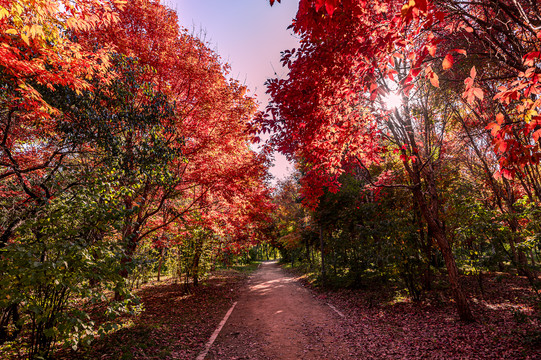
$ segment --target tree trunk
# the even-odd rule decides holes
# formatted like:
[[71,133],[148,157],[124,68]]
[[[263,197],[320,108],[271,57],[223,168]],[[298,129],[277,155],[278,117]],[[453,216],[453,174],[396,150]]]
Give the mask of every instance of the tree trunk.
[[419,234],[419,239],[420,245],[425,257],[424,261],[425,269],[424,267],[423,290],[430,290],[432,278],[431,273],[431,267],[432,245],[432,236],[429,228],[427,232],[425,237],[425,229],[423,221],[420,207],[414,195],[413,197],[414,209],[414,213],[415,219]]
[[418,185],[413,188],[413,192],[422,214],[428,226],[428,230],[436,241],[444,259],[448,274],[448,278],[459,316],[461,320],[470,322],[475,320],[472,314],[466,297],[459,282],[459,275],[454,256],[445,231],[445,226],[439,217],[439,204],[433,171],[429,169],[426,175],[426,183],[428,190],[428,200],[425,199],[421,190],[420,176],[413,177],[414,183]]
[[433,229],[433,234],[437,242],[445,262],[448,273],[449,282],[450,284],[452,293],[456,303],[458,313],[461,320],[470,322],[475,320],[472,314],[466,297],[460,285],[458,269],[450,246],[445,233],[439,229]]
[[[20,324],[18,324],[20,318],[18,310],[18,304],[17,303],[9,305],[7,308],[2,309],[0,320],[0,346],[6,342],[15,340],[18,336],[22,328]],[[14,326],[14,331],[10,334],[8,331],[10,320]]]
[[524,252],[520,249],[516,249],[516,244],[520,244],[521,241],[519,232],[518,231],[518,222],[514,216],[515,210],[511,209],[513,216],[509,222],[509,224],[512,234],[511,238],[509,239],[509,243],[512,254],[514,264],[517,268],[519,274],[527,277],[531,285],[537,290],[535,285],[537,276],[534,271],[531,271],[529,267],[527,258]]
[[160,255],[158,267],[157,281],[160,282],[161,270],[162,270],[163,260],[163,248],[160,248]]
[[320,226],[320,242],[321,262],[321,270],[322,284],[325,285],[326,283],[326,268],[325,264],[324,245],[323,230],[321,224]]
[[192,265],[192,277],[194,286],[198,286],[199,269],[200,259],[202,254],[202,250],[204,241],[204,235],[200,235],[196,240],[195,246],[195,250]]

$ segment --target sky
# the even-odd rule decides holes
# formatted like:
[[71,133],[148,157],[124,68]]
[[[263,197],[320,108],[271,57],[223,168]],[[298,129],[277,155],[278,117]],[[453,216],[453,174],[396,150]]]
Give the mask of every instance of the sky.
[[[288,73],[280,65],[280,52],[298,46],[298,40],[287,28],[291,23],[296,13],[298,5],[298,0],[285,0],[270,7],[268,0],[165,0],[164,3],[176,11],[179,18],[180,25],[191,30],[196,34],[202,34],[204,39],[209,43],[210,48],[216,51],[224,61],[230,64],[231,68],[230,76],[237,79],[248,87],[256,97],[262,110],[267,105],[268,97],[265,93],[265,82],[267,78],[276,77],[285,77]],[[271,174],[277,179],[285,178],[292,170],[292,165],[280,154],[275,154],[275,166],[270,169]]]

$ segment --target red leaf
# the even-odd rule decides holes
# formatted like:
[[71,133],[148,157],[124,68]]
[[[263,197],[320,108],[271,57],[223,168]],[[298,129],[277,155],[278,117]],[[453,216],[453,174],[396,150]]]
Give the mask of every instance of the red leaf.
[[477,73],[476,70],[475,66],[474,65],[471,69],[470,74],[471,79],[475,79]]
[[336,9],[337,5],[339,0],[326,0],[325,5],[326,10],[328,14],[332,17],[333,14]]
[[[508,147],[508,145],[506,141],[503,140],[499,142],[499,146],[498,149],[501,153],[505,153]],[[505,171],[504,173],[503,172],[505,178]]]
[[478,99],[483,100],[484,96],[484,94],[482,90],[483,89],[477,88],[473,88],[473,93]]
[[484,129],[491,130],[491,134],[492,136],[496,136],[497,133],[500,129],[501,128],[499,124],[495,123],[489,123]]
[[511,180],[513,178],[513,174],[510,170],[506,169],[502,169],[501,173],[505,179]]
[[415,3],[416,6],[420,11],[425,12],[427,11],[427,0],[416,0]]
[[407,96],[409,96],[409,93],[414,86],[414,84],[410,82],[410,83],[405,86],[403,90],[404,94]]
[[541,52],[539,51],[534,51],[536,52],[531,52],[525,55],[524,58],[524,64],[527,66],[532,66],[534,65],[534,61],[535,59],[539,59],[541,56]]
[[434,57],[436,53],[437,47],[437,45],[435,44],[431,44],[427,46],[428,51],[430,55]]
[[422,68],[415,68],[411,70],[411,74],[414,78],[415,77],[420,73],[421,69]]
[[453,65],[454,61],[453,57],[449,52],[445,57],[442,64],[444,70],[446,70],[450,69]]

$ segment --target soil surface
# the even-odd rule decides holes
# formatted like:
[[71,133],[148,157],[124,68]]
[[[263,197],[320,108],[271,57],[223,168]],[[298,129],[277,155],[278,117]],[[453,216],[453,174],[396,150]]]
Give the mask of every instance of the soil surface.
[[248,283],[230,317],[206,357],[210,360],[245,359],[357,359],[351,338],[344,329],[341,316],[324,303],[317,299],[293,277],[285,272],[274,262],[264,262],[254,274]]

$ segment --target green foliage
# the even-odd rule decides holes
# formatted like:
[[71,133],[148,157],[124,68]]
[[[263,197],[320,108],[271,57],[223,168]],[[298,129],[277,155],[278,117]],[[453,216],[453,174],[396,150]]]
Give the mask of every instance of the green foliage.
[[389,191],[380,191],[366,186],[367,184],[351,175],[344,175],[339,179],[342,185],[337,193],[326,191],[320,199],[318,207],[311,215],[311,223],[304,227],[297,247],[280,249],[285,261],[296,263],[308,273],[321,266],[320,229],[324,244],[323,254],[327,269],[328,284],[343,287],[357,288],[366,286],[373,281],[401,281],[414,299],[418,299],[422,286],[421,282],[424,272],[429,266],[430,259],[424,251],[425,244],[421,240],[416,219],[411,211],[411,201],[407,194],[401,190]]
[[140,284],[144,284],[148,282],[150,278],[155,272],[159,257],[159,250],[153,246],[153,242],[149,240],[150,241],[142,241],[138,246],[135,253],[131,258],[131,270],[129,271],[129,275],[127,279],[130,289],[138,288]]
[[[295,246],[280,249],[285,261],[309,273],[317,269],[322,281],[324,269],[327,285],[346,287],[365,287],[374,281],[399,283],[405,288],[412,299],[419,300],[423,290],[430,289],[434,271],[443,266],[442,256],[418,205],[411,196],[408,189],[398,187],[379,188],[354,175],[343,175],[337,180],[342,184],[337,192],[326,191],[319,199],[318,207],[310,213],[310,219]],[[476,277],[481,292],[484,292],[483,277],[486,272],[517,270],[519,274],[528,276],[533,289],[540,287],[532,275],[539,271],[540,253],[541,212],[538,204],[529,197],[515,198],[510,208],[488,196],[481,185],[459,176],[458,169],[448,165],[445,169],[448,176],[440,180],[444,202],[444,226],[446,234],[452,244],[453,255],[463,274]],[[320,244],[320,228],[323,239],[323,250]],[[282,217],[295,221],[295,215]],[[382,170],[375,168],[370,171],[377,174]]]
[[505,253],[507,249],[504,244],[511,235],[509,229],[504,225],[502,216],[496,211],[488,209],[479,202],[470,197],[464,197],[455,202],[456,212],[461,215],[456,221],[461,225],[456,227],[455,231],[455,235],[461,246],[456,246],[456,251],[459,261],[466,267],[466,271],[475,274],[480,271],[485,271],[493,269],[506,258]]
[[86,310],[89,305],[107,300],[104,296],[105,291],[115,291],[122,294],[124,298],[120,303],[111,302],[108,312],[113,317],[131,307],[135,300],[125,288],[125,281],[119,274],[123,250],[119,243],[109,236],[115,231],[112,225],[122,215],[114,203],[104,204],[105,195],[92,191],[88,187],[71,192],[66,192],[51,200],[47,205],[42,207],[37,215],[32,221],[28,221],[17,230],[16,238],[1,250],[0,273],[0,308],[4,309],[12,305],[16,306],[22,315],[19,325],[28,324],[29,344],[29,356],[47,356],[51,346],[58,342],[71,347],[89,343],[96,335],[96,330]]
[[[15,208],[19,223],[11,241],[1,248],[0,309],[16,309],[21,315],[15,327],[27,326],[29,357],[46,356],[52,345],[58,342],[73,347],[87,343],[96,336],[96,329],[87,312],[82,310],[87,305],[109,300],[103,294],[112,291],[122,300],[110,303],[107,313],[113,318],[124,312],[138,311],[137,300],[126,290],[126,279],[119,274],[132,272],[139,264],[135,261],[127,261],[126,246],[117,240],[127,217],[132,217],[137,207],[127,208],[122,200],[140,190],[150,176],[164,183],[171,182],[169,173],[155,169],[155,165],[169,161],[178,154],[178,148],[168,146],[159,138],[160,120],[171,115],[172,111],[163,95],[154,91],[151,85],[140,80],[144,70],[135,60],[117,55],[115,62],[117,70],[124,74],[106,89],[102,88],[94,93],[76,93],[65,86],[52,91],[45,88],[41,91],[49,102],[64,112],[58,122],[58,133],[64,144],[66,154],[63,164],[48,175],[45,188],[40,176],[28,177],[28,187],[43,187],[46,193],[43,200]],[[2,208],[7,209],[22,201],[15,196],[2,200]],[[2,224],[13,222],[13,212],[3,210],[0,214]],[[147,100],[137,105],[134,98],[140,86]],[[110,332],[114,323],[109,322],[98,333]],[[124,151],[130,141],[134,144],[129,154]]]
[[174,112],[173,105],[165,95],[157,90],[153,83],[145,79],[148,66],[141,65],[137,59],[118,54],[112,54],[113,68],[119,75],[107,88],[95,83],[97,90],[92,93],[77,94],[68,88],[62,88],[50,93],[52,103],[64,112],[63,121],[59,122],[59,131],[66,135],[68,142],[93,147],[95,157],[120,179],[129,179],[125,184],[136,185],[135,179],[139,180],[151,178],[157,182],[168,183],[174,180],[172,174],[167,171],[167,164],[181,156],[184,139],[176,136],[176,125],[173,120]]

